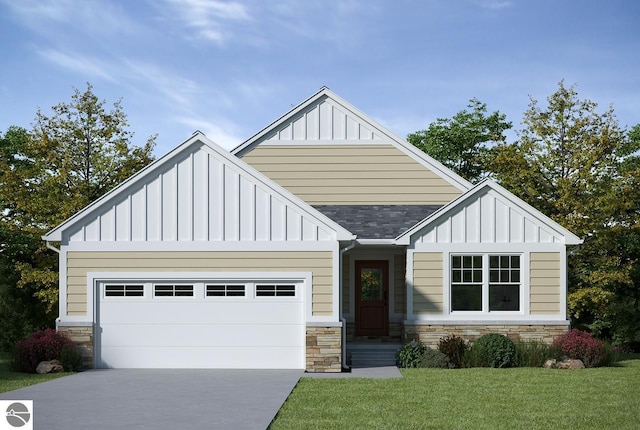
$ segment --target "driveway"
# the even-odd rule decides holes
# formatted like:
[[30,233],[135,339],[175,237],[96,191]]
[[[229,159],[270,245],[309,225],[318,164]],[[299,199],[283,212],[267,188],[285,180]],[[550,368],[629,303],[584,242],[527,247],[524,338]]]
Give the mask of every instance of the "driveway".
[[289,394],[303,374],[303,370],[218,370],[196,369],[192,370],[156,369],[89,370],[87,371],[10,392],[0,394],[0,399],[15,400],[33,400],[34,429],[60,430],[143,429],[166,430],[185,429],[266,429]]

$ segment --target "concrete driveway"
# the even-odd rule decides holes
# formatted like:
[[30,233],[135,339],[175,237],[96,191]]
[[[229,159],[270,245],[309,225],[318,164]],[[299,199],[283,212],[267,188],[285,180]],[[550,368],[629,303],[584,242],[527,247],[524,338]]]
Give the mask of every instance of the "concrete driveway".
[[[124,369],[120,370],[91,370],[17,390],[0,394],[0,399],[11,400],[33,400],[34,429],[52,430],[151,429],[157,430],[194,429],[266,429],[289,394],[303,374],[303,370],[217,370],[197,369],[193,370],[157,369]],[[3,410],[0,418],[5,419]]]

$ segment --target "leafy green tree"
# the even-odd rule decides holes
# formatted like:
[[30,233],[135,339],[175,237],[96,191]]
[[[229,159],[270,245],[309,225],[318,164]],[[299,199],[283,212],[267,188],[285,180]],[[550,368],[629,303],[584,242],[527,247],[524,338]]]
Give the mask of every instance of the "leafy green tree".
[[486,177],[490,153],[489,145],[506,142],[506,137],[504,132],[512,127],[512,123],[507,121],[505,115],[496,111],[487,116],[487,105],[474,98],[469,101],[468,110],[462,110],[448,120],[440,118],[429,125],[428,129],[419,131],[408,135],[407,140],[412,144],[471,182],[477,182]]
[[547,98],[547,105],[543,108],[533,98],[524,116],[524,127],[516,143],[499,145],[492,150],[494,154],[490,167],[494,175],[506,188],[584,239],[584,244],[570,253],[570,309],[575,320],[584,323],[601,336],[614,335],[618,340],[632,338],[640,334],[640,324],[634,323],[622,334],[621,327],[631,321],[623,314],[630,314],[629,308],[640,311],[637,302],[621,306],[629,295],[638,297],[638,278],[635,265],[640,253],[640,172],[637,152],[640,148],[637,127],[629,133],[620,127],[611,106],[603,113],[598,113],[597,104],[589,100],[580,100],[574,87],[567,87],[560,81],[557,91]]
[[32,132],[15,127],[9,129],[2,140],[2,158],[0,162],[0,194],[2,232],[3,264],[17,279],[9,278],[8,284],[32,293],[44,307],[46,313],[52,313],[57,303],[58,287],[57,254],[48,249],[40,237],[49,230],[98,198],[152,161],[155,136],[148,138],[144,146],[138,147],[131,144],[133,136],[119,100],[111,108],[107,110],[105,103],[94,94],[91,85],[87,84],[85,92],[75,89],[70,102],[55,105],[48,116],[38,109]]

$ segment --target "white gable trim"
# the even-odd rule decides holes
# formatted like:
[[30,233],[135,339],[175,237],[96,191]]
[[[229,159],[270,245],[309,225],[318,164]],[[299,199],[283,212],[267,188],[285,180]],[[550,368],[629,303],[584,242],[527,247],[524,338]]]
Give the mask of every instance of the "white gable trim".
[[515,209],[526,217],[530,219],[550,233],[554,238],[552,242],[560,241],[563,245],[578,245],[584,241],[533,207],[517,197],[493,181],[488,179],[480,183],[445,206],[395,239],[397,245],[408,245],[416,241],[416,238],[427,233],[427,230],[434,227],[448,216],[453,214],[462,209],[469,203],[484,193],[488,192],[506,202],[508,206]]
[[[371,130],[374,136],[382,136],[383,140],[376,138],[361,141],[370,144],[391,144],[404,153],[461,191],[464,192],[472,188],[472,184],[434,159],[407,142],[337,95],[326,87],[322,87],[320,90],[231,151],[231,154],[241,157],[258,145],[263,144],[269,145],[267,138],[274,130],[279,128],[314,105],[325,99],[330,99],[332,103],[338,106],[352,117],[357,118],[360,123],[366,124],[367,128]],[[335,141],[319,140],[315,139],[307,142],[315,144],[335,144]],[[277,144],[301,144],[300,140],[287,142],[278,140]],[[345,143],[344,139],[340,143]]]
[[[96,215],[117,210],[112,204],[125,193],[132,190],[137,186],[146,186],[145,180],[152,178],[154,174],[170,170],[179,157],[191,151],[192,155],[198,151],[203,151],[222,163],[225,167],[237,173],[239,180],[245,180],[262,191],[267,196],[276,198],[286,210],[291,209],[300,214],[302,218],[299,228],[301,236],[304,229],[309,227],[305,221],[310,221],[333,235],[335,240],[352,240],[355,236],[339,225],[310,206],[256,170],[240,159],[232,155],[208,139],[201,133],[197,132],[192,137],[109,192],[43,236],[43,240],[65,242],[65,233],[77,227],[91,224]],[[126,210],[131,204],[131,197],[122,205]],[[122,241],[131,240],[131,236]]]

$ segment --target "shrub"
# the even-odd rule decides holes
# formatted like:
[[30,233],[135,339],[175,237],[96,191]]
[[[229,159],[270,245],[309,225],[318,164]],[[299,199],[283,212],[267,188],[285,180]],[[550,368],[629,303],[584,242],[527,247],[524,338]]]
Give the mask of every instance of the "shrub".
[[604,342],[595,338],[588,332],[576,329],[573,329],[563,334],[552,343],[559,348],[562,354],[573,359],[580,359],[584,363],[585,367],[598,367],[610,364],[613,360],[613,351],[610,347],[608,351]]
[[54,359],[60,359],[62,350],[66,348],[76,348],[70,339],[50,328],[38,331],[31,334],[29,338],[19,343],[16,347],[14,362],[14,368],[19,371],[24,372],[34,373],[38,364],[42,361],[46,361]]
[[65,371],[76,372],[82,369],[82,357],[79,351],[73,346],[64,346],[60,352],[60,356],[59,359]]
[[421,341],[417,340],[411,340],[413,341],[404,344],[402,348],[397,351],[396,356],[396,363],[398,367],[405,368],[416,368],[419,364],[422,356],[427,348]]
[[529,341],[519,341],[515,343],[516,352],[514,365],[517,367],[542,367],[547,359],[561,359],[562,355],[557,347],[538,340],[533,340]]
[[423,368],[443,368],[447,369],[453,367],[447,355],[436,349],[426,347],[426,349],[423,353],[419,360],[418,367]]
[[472,365],[480,367],[491,367],[498,368],[513,367],[515,358],[515,346],[513,342],[505,336],[500,334],[487,334],[480,337],[473,345],[471,349],[472,350],[471,359]]
[[452,366],[457,368],[462,367],[466,350],[468,349],[467,343],[461,337],[454,335],[441,338],[438,344],[438,350],[447,356]]

